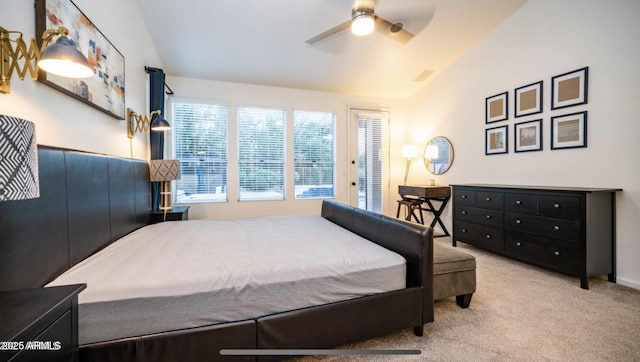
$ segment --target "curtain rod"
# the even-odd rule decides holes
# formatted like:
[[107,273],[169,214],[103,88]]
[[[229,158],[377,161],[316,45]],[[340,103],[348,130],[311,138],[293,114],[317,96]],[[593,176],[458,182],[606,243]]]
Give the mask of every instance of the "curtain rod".
[[[160,71],[163,72],[163,70],[158,68],[148,67],[150,66],[145,66],[145,72],[148,73],[152,72],[156,72]],[[166,94],[169,95],[173,95],[174,93],[170,87],[168,86],[166,82],[164,84],[166,90],[165,91]]]

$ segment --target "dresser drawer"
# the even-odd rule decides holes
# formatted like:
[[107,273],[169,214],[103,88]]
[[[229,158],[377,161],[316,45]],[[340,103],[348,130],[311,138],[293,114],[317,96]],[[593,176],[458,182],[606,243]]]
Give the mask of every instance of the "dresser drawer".
[[581,238],[580,225],[580,220],[574,220],[554,218],[542,216],[517,213],[506,212],[504,218],[504,224],[506,229],[515,231],[535,234],[556,239],[563,239],[580,243]]
[[476,191],[472,190],[455,188],[454,187],[453,194],[454,203],[458,205],[475,205],[476,201]]
[[[72,321],[71,311],[68,311],[60,317],[40,334],[31,340],[23,341],[25,345],[25,349],[21,351],[12,358],[11,361],[49,361],[53,362],[60,361],[72,361],[73,346],[72,330],[73,326]],[[33,347],[27,344],[39,343],[39,347]]]
[[510,254],[526,260],[535,261],[560,268],[576,273],[580,273],[580,246],[570,243],[528,234],[506,231],[505,236],[505,251]]
[[476,191],[476,206],[486,208],[499,209],[503,209],[504,205],[503,194],[502,192],[486,191]]
[[580,217],[580,198],[576,196],[566,196],[544,195],[540,195],[538,200],[539,204],[539,214],[544,215],[576,219]]
[[538,209],[538,198],[537,194],[521,193],[505,193],[505,210],[508,211],[520,212],[529,213],[537,213]]
[[480,247],[498,251],[504,251],[504,231],[499,228],[490,227],[462,221],[457,221],[454,226],[454,232],[456,240]]
[[504,212],[500,210],[496,210],[484,209],[473,207],[465,206],[461,206],[457,208],[456,207],[455,216],[459,219],[490,226],[501,227],[503,226],[503,216]]

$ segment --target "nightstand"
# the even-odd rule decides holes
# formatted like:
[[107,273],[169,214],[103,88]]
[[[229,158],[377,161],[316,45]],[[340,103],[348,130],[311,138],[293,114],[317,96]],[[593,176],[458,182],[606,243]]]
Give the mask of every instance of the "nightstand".
[[151,224],[157,223],[165,221],[173,221],[188,220],[188,216],[189,206],[175,206],[170,210],[165,213],[164,211],[155,211],[151,212]]
[[77,296],[87,286],[83,284],[0,292],[0,361],[78,361],[78,329]]

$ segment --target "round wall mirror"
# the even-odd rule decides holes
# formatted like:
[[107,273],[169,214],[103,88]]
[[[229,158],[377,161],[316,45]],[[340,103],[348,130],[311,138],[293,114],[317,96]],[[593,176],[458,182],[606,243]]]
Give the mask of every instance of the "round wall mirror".
[[429,172],[435,175],[440,175],[446,172],[450,167],[454,158],[454,153],[453,148],[449,140],[444,137],[439,136],[431,139],[426,145],[423,156],[425,165]]

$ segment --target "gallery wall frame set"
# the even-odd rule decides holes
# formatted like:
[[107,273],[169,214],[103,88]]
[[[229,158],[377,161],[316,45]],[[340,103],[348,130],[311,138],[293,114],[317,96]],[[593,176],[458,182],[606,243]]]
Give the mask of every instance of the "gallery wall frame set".
[[[88,59],[94,70],[95,75],[87,79],[79,79],[65,78],[40,72],[38,80],[113,117],[120,119],[125,119],[125,58],[71,0],[35,0],[36,24],[36,34],[42,34],[46,29],[57,28],[63,26],[69,30],[69,36]],[[38,39],[40,47],[42,41]]]
[[[588,103],[588,86],[589,66],[551,77],[551,111]],[[587,147],[587,111],[551,116],[550,127],[550,150]],[[514,117],[518,118],[543,113],[543,80],[519,87],[514,89]],[[514,123],[514,152],[543,151],[543,118]],[[508,125],[498,126],[485,129],[485,155],[502,154],[508,153]],[[485,124],[508,120],[508,91],[485,98]]]

